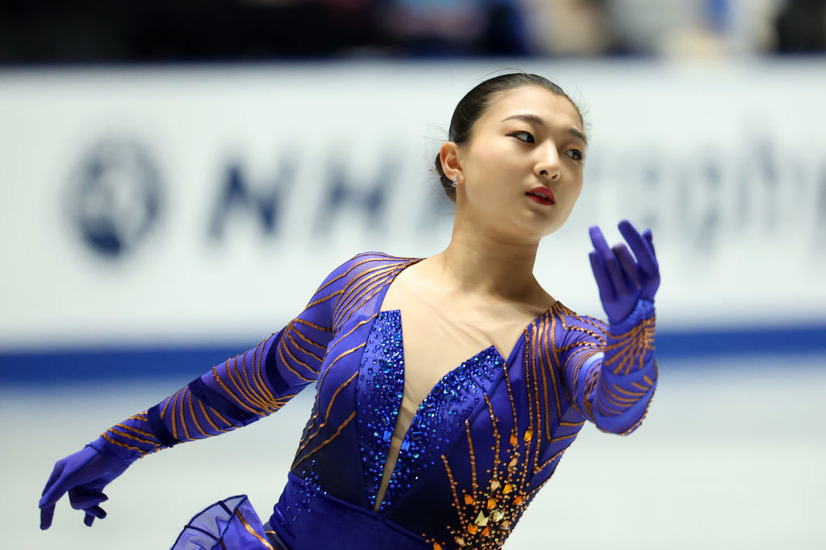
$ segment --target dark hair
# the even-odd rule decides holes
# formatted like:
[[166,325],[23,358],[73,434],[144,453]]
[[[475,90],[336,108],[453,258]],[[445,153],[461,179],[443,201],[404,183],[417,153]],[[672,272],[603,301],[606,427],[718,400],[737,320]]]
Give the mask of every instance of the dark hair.
[[[470,140],[473,127],[476,122],[484,113],[491,103],[495,95],[502,92],[525,86],[534,86],[543,88],[556,95],[564,97],[569,100],[576,110],[581,121],[583,121],[581,110],[559,85],[541,76],[528,73],[516,72],[497,76],[489,79],[476,86],[465,95],[458,103],[452,116],[448,136],[448,140],[457,144],[463,144]],[[456,202],[456,193],[452,180],[445,175],[441,163],[440,157],[438,153],[435,160],[435,168],[447,197]]]

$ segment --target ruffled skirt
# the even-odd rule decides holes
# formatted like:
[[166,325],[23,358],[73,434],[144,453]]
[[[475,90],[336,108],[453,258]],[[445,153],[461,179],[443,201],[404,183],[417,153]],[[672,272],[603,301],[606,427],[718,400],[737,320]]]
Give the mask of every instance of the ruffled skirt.
[[322,547],[339,550],[432,550],[438,546],[428,542],[421,536],[410,532],[377,513],[336,498],[290,472],[287,484],[266,527],[245,495],[231,497],[210,506],[190,520],[171,550],[317,550]]
[[171,550],[289,550],[275,533],[265,528],[246,495],[238,495],[213,504],[192,518],[178,537]]

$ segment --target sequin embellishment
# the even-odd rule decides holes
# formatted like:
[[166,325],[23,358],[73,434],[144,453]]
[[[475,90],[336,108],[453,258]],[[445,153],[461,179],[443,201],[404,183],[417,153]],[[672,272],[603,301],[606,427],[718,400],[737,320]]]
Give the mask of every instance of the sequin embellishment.
[[449,443],[459,434],[464,434],[465,424],[473,410],[480,406],[484,407],[484,399],[504,361],[500,353],[492,345],[460,365],[442,378],[420,405],[402,443],[398,461],[391,477],[382,508],[389,507],[394,499],[415,483],[421,473],[429,467],[442,464],[441,454]]
[[382,478],[384,468],[403,395],[404,379],[404,359],[400,315],[398,311],[382,311],[377,314],[363,354],[358,385],[358,424],[359,440],[366,488],[371,507],[375,506],[375,501]]
[[[463,363],[443,377],[421,403],[405,436],[380,509],[384,510],[390,507],[395,499],[413,484],[425,468],[441,463],[440,455],[446,445],[457,435],[464,432],[464,423],[473,409],[483,403],[485,394],[493,384],[496,374],[505,361],[492,345]],[[382,477],[404,392],[404,364],[401,315],[398,309],[378,312],[362,358],[359,382],[358,403],[359,442],[361,448],[366,487],[371,506],[375,506],[375,500]]]

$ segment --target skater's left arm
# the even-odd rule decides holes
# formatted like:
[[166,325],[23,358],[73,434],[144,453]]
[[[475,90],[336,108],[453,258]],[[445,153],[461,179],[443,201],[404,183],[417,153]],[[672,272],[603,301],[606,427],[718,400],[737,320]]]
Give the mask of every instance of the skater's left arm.
[[660,274],[650,229],[641,234],[627,221],[619,223],[619,230],[627,242],[610,248],[598,227],[591,227],[590,234],[594,249],[590,254],[590,262],[608,320],[607,328],[602,322],[593,322],[590,330],[582,330],[580,342],[573,346],[566,359],[566,382],[576,407],[601,430],[612,433],[627,434],[636,429],[642,422],[654,393],[658,379],[657,364],[654,352],[655,317],[654,298],[660,283]]

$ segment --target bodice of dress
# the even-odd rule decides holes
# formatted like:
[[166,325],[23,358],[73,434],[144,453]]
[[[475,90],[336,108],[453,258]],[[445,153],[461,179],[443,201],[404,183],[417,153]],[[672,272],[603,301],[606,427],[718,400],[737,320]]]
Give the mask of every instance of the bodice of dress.
[[[422,401],[405,436],[386,493],[376,514],[442,548],[499,548],[539,488],[550,478],[564,450],[571,444],[587,418],[592,402],[583,397],[594,393],[595,376],[580,376],[589,360],[601,358],[606,339],[602,322],[578,316],[559,303],[529,325],[506,359],[491,345],[446,374]],[[402,317],[399,311],[380,311],[382,299],[394,276],[410,262],[397,265],[379,285],[357,278],[353,285],[361,289],[352,314],[337,327],[320,370],[313,415],[305,430],[292,470],[296,476],[334,496],[369,511],[374,508],[404,390],[405,372]]]
[[375,508],[404,390],[405,370],[402,316],[398,310],[381,311],[382,297],[393,280],[406,267],[418,261],[372,253],[359,255],[329,275],[304,312],[286,327],[253,350],[213,369],[152,409],[130,419],[103,434],[117,445],[144,453],[185,440],[208,436],[245,424],[277,409],[305,386],[315,381],[316,399],[296,453],[287,486],[269,522],[293,550],[312,549],[331,527],[352,533],[353,548],[374,547],[362,537],[381,536],[381,547],[446,549],[451,548],[497,549],[501,546],[536,493],[552,475],[560,459],[588,419],[607,432],[628,433],[641,423],[656,384],[656,365],[653,354],[653,304],[641,303],[624,325],[607,328],[601,321],[575,314],[559,302],[527,326],[507,358],[492,346],[465,360],[439,380],[419,406],[405,435],[383,499]]

